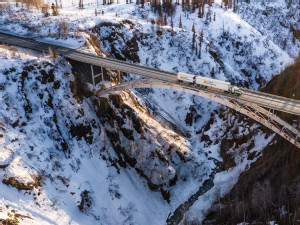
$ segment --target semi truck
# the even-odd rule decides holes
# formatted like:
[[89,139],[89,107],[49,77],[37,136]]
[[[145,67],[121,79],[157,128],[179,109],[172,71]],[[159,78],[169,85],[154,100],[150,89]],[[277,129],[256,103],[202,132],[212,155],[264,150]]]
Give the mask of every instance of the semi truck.
[[232,86],[230,82],[227,82],[214,79],[210,78],[203,77],[201,76],[197,76],[190,74],[179,72],[177,75],[178,81],[183,82],[191,83],[191,84],[204,86],[206,87],[210,87],[222,90],[227,93],[231,93],[239,96],[242,95],[242,91],[237,87],[236,86]]

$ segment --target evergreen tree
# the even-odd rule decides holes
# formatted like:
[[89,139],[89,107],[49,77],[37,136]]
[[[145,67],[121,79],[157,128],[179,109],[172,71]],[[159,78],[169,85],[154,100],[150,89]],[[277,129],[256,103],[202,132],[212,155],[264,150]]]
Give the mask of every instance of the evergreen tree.
[[188,9],[190,5],[190,1],[188,0],[186,0],[186,5]]
[[236,0],[234,0],[233,11],[236,12]]
[[193,22],[192,33],[193,31],[192,45],[192,50],[194,50],[195,46],[195,37],[196,39],[195,30],[195,26]]
[[199,8],[198,17],[201,18],[202,18],[204,14],[205,0],[200,0],[199,4]]
[[204,15],[205,1],[203,0],[201,0],[202,5],[201,8],[202,12],[201,13],[201,19]]
[[166,27],[167,23],[167,17],[165,13],[164,20],[164,24]]
[[215,78],[215,70],[213,66],[211,73],[211,77],[214,78]]
[[171,22],[172,34],[173,36],[174,29],[173,20],[171,15]]
[[160,11],[159,16],[157,23],[159,26],[163,26],[163,24],[164,24],[162,11]]
[[182,27],[181,14],[180,17],[179,28],[183,28]]
[[196,37],[195,33],[193,33],[192,44],[192,50],[194,50],[195,46],[195,37]]
[[83,8],[84,7],[83,4],[83,0],[79,0],[79,8]]
[[200,60],[201,56],[201,51],[203,36],[203,29],[202,29],[199,35],[199,42],[200,40],[199,47],[199,52],[198,57]]
[[156,13],[157,9],[157,0],[154,0],[153,9],[154,7],[154,13]]
[[192,11],[194,14],[196,7],[196,0],[191,0],[193,1],[192,6]]

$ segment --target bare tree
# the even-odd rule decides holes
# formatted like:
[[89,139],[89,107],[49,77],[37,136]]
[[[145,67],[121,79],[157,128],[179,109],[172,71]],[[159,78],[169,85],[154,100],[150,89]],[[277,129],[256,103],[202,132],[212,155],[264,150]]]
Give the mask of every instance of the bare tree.
[[44,16],[44,17],[48,17],[50,15],[49,10],[50,8],[49,4],[44,4],[42,7],[42,12]]
[[83,2],[83,0],[79,0],[79,8],[83,8],[84,7]]

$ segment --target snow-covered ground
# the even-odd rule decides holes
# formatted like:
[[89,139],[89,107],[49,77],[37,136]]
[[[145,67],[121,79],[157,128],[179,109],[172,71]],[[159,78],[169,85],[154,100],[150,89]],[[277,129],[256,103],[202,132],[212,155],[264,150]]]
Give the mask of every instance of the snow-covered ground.
[[[129,156],[137,159],[137,165],[124,168],[118,164],[118,157],[106,132],[115,132],[119,125],[101,121],[91,99],[84,99],[81,104],[75,100],[69,85],[74,79],[70,66],[63,61],[55,61],[49,58],[42,59],[20,48],[16,51],[0,47],[0,88],[1,106],[0,165],[9,165],[0,170],[1,179],[16,178],[19,182],[35,186],[29,191],[19,191],[2,183],[0,189],[0,219],[8,219],[8,213],[29,216],[18,220],[23,224],[164,224],[169,214],[198,190],[216,167],[215,160],[222,161],[220,151],[222,138],[233,138],[229,135],[237,128],[238,122],[228,131],[227,120],[218,116],[220,106],[210,101],[186,94],[163,90],[141,90],[121,93],[122,101],[148,126],[144,139],[132,127],[132,123],[127,116],[122,128],[133,130],[133,142],[120,132],[120,139]],[[170,24],[161,28],[148,22],[157,16],[147,6],[143,9],[121,0],[121,4],[102,5],[100,1],[84,1],[84,9],[78,9],[77,1],[63,1],[59,16],[44,17],[40,12],[31,12],[12,6],[10,11],[2,10],[0,14],[0,29],[14,34],[25,35],[47,42],[64,45],[94,54],[95,50],[88,40],[94,34],[100,41],[102,52],[137,63],[174,72],[180,71],[230,81],[235,84],[255,89],[262,85],[292,62],[299,47],[299,40],[293,46],[291,38],[287,38],[287,47],[284,51],[276,36],[261,27],[245,6],[241,6],[242,16],[224,9],[218,1],[210,8],[212,19],[198,19],[197,12],[188,15],[178,6],[173,17],[174,29],[172,34]],[[259,157],[259,153],[271,140],[273,136],[267,137],[254,124],[238,131],[239,136],[247,135],[250,131],[257,130],[247,143],[236,147],[234,154],[236,166],[215,176],[214,181],[215,186],[195,203],[187,214],[185,220],[201,221],[215,200],[226,193],[236,182],[240,173]],[[150,190],[145,179],[135,169],[141,169],[145,175],[171,195],[169,204],[158,190]],[[89,127],[87,137],[72,136],[72,125]],[[58,36],[58,27],[65,22],[68,31]],[[196,48],[192,49],[193,23],[196,29]],[[174,123],[186,136],[176,134],[171,128]],[[204,37],[199,58],[199,34],[201,30]],[[55,75],[51,82],[44,76],[50,73]],[[167,184],[176,174],[175,186]],[[134,56],[125,54],[130,45]],[[248,154],[256,152],[255,157],[248,161]],[[112,106],[118,116],[123,111]],[[203,127],[214,117],[208,129]],[[180,15],[182,20],[183,28],[179,28]],[[169,153],[168,146],[174,146],[174,150]],[[272,25],[272,19],[264,24]],[[153,112],[156,116],[149,115],[147,111]],[[78,209],[82,202],[84,210]],[[238,120],[234,116],[231,121]],[[136,101],[142,106],[137,107]],[[42,179],[38,182],[40,174]]]
[[[1,205],[0,218],[5,220],[9,214],[20,214],[27,217],[19,221],[25,224],[136,224],[161,224],[173,209],[198,188],[215,165],[204,157],[194,155],[188,148],[189,143],[179,136],[163,127],[153,119],[137,109],[128,96],[124,96],[124,103],[134,109],[147,124],[149,137],[153,140],[153,144],[143,145],[150,150],[142,152],[139,146],[132,143],[131,151],[137,151],[137,162],[142,165],[148,162],[149,170],[158,166],[151,165],[151,161],[144,162],[145,157],[165,142],[186,153],[186,159],[190,161],[178,166],[183,168],[171,168],[174,163],[168,166],[170,172],[176,172],[179,177],[177,184],[171,191],[171,204],[167,203],[158,192],[151,191],[141,176],[132,168],[117,170],[111,165],[116,155],[106,136],[104,128],[93,110],[92,104],[89,100],[85,100],[79,105],[73,97],[69,83],[73,78],[70,71],[70,67],[63,62],[55,62],[50,59],[40,59],[17,51],[13,53],[5,48],[1,47],[1,74],[0,78],[1,86],[1,99],[2,103],[0,108],[1,118],[1,160],[0,165],[8,165],[1,169],[1,179],[13,178],[29,187],[33,190],[21,191],[1,183]],[[91,128],[90,133],[92,141],[72,136],[72,126],[78,126],[83,124]],[[78,207],[81,203],[86,207],[81,213]],[[88,193],[88,200],[82,203],[85,193]],[[50,73],[54,75],[54,80],[47,80]],[[39,185],[34,186],[40,174],[41,178]],[[181,176],[185,176],[186,183],[181,181]],[[154,163],[159,164],[161,160],[157,159]],[[172,160],[176,161],[176,153]],[[153,170],[153,176],[157,176]],[[110,127],[105,123],[106,128]],[[184,188],[185,193],[181,193]]]

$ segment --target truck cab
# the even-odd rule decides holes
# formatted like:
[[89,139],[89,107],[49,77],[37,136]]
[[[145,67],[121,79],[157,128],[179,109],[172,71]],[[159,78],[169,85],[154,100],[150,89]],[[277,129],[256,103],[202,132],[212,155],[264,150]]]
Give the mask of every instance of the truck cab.
[[237,87],[235,86],[233,87],[232,88],[232,93],[238,96],[240,96],[244,93]]

